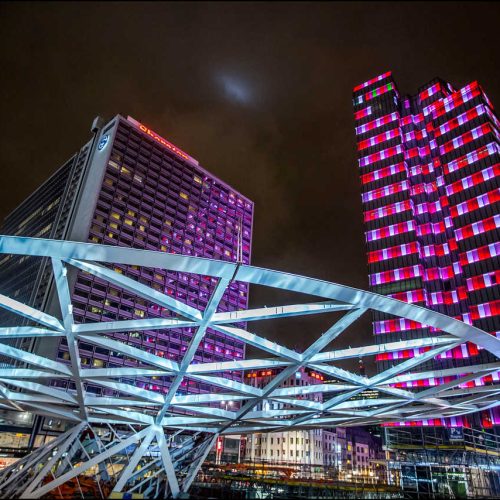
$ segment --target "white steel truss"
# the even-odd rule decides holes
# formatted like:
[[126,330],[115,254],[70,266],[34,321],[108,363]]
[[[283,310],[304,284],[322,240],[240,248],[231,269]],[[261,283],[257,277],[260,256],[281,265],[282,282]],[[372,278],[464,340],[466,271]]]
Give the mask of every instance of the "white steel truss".
[[[419,366],[465,342],[472,342],[500,358],[500,339],[474,327],[434,311],[369,292],[311,278],[229,262],[113,246],[20,237],[0,236],[0,253],[50,259],[61,317],[36,310],[5,295],[0,295],[0,307],[26,319],[32,326],[0,327],[0,356],[11,361],[0,368],[0,409],[26,411],[67,421],[69,430],[50,443],[39,448],[0,474],[0,497],[38,498],[73,481],[77,493],[85,476],[94,476],[102,498],[112,491],[139,492],[148,496],[168,495],[175,497],[188,489],[217,436],[291,429],[372,424],[458,416],[491,408],[499,404],[500,386],[495,385],[463,389],[463,383],[500,371],[497,362],[432,372],[426,364],[425,373],[418,374]],[[74,322],[67,269],[81,270],[175,314],[162,317],[80,323]],[[415,321],[435,329],[433,336],[359,347],[331,349],[331,344],[369,309]],[[152,268],[213,277],[217,283],[203,311],[117,272],[110,264]],[[303,352],[297,352],[252,332],[256,321],[332,313],[332,324],[322,335],[306,332],[315,341]],[[225,291],[236,281],[315,296],[313,302],[229,312],[217,312]],[[182,358],[174,361],[123,342],[116,334],[120,332],[171,329],[189,328],[193,333]],[[208,328],[267,353],[259,358],[219,362],[193,362]],[[353,358],[419,348],[423,351],[372,377],[362,376],[340,367],[338,363]],[[79,349],[81,341],[135,360],[135,366],[96,368],[82,366]],[[15,339],[65,337],[70,357],[65,363],[12,345]],[[283,387],[283,383],[303,367],[325,375],[331,382],[305,387]],[[454,381],[421,390],[394,388],[396,382],[446,375],[455,376]],[[278,369],[277,374],[263,387],[252,386],[244,375],[247,370]],[[169,388],[165,394],[130,383],[130,377],[168,380]],[[211,390],[193,394],[180,394],[178,390],[186,379],[202,383]],[[54,380],[71,380],[75,389],[64,390],[54,386]],[[87,390],[89,385],[102,387],[104,395],[97,395]],[[365,390],[378,391],[378,398],[362,398]]]

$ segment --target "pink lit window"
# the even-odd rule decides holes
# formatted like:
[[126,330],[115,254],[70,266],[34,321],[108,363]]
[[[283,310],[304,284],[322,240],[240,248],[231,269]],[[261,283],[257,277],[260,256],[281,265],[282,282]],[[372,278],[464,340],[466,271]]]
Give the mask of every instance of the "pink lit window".
[[386,238],[395,235],[415,230],[416,224],[413,220],[404,222],[384,227],[366,232],[366,238],[367,242],[373,241]]
[[365,174],[361,176],[361,180],[362,184],[366,184],[386,177],[394,175],[401,172],[405,171],[406,168],[404,162],[400,162],[400,163],[379,169],[375,171]]
[[466,280],[467,285],[467,289],[470,291],[478,290],[500,284],[500,271],[494,271],[473,277]]
[[460,136],[455,138],[440,146],[439,151],[441,155],[443,155],[473,141],[482,136],[487,134],[492,131],[492,127],[489,123],[485,123],[471,130],[466,132]]
[[392,139],[400,135],[399,128],[394,129],[390,130],[377,135],[359,142],[358,145],[358,151],[377,145]]
[[403,153],[403,149],[401,145],[396,145],[398,146],[391,147],[379,152],[363,157],[359,159],[359,166],[362,167],[375,163],[381,160],[395,156]]
[[472,212],[478,209],[492,204],[500,201],[500,187],[489,192],[461,203],[455,206],[450,207],[450,214],[452,218],[458,217],[464,214]]
[[354,114],[355,120],[359,120],[372,114],[372,110],[371,106],[368,106],[368,107],[358,111]]
[[489,143],[488,145],[482,148],[461,157],[448,163],[443,166],[443,170],[445,174],[448,174],[472,164],[486,157],[494,154],[499,152],[499,146],[495,143]]
[[412,206],[411,200],[406,200],[403,202],[399,202],[381,207],[364,213],[364,220],[365,222],[381,218],[406,211],[411,210]]
[[378,199],[395,194],[401,192],[409,190],[409,181],[402,181],[391,185],[385,186],[381,188],[367,192],[362,194],[362,199],[363,203]]
[[455,231],[456,237],[458,241],[464,240],[480,234],[494,230],[500,227],[500,215],[495,215],[495,216],[485,219],[482,221],[471,224],[458,229]]
[[365,124],[359,126],[355,128],[356,135],[360,135],[379,127],[397,120],[399,116],[399,114],[395,112],[374,120]]
[[465,252],[460,255],[460,263],[462,266],[495,257],[500,255],[500,242],[496,242],[491,244],[480,247],[480,248]]
[[353,91],[356,92],[365,88],[372,84],[382,80],[390,76],[391,72],[389,71],[385,73],[371,79],[361,84],[354,87]]

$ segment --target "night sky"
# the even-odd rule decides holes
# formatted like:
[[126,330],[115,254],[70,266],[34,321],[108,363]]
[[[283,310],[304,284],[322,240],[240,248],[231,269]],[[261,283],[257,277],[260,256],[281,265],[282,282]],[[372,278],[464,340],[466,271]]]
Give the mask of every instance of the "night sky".
[[[56,3],[0,3],[0,53],[2,109],[0,147],[2,180],[0,184],[0,219],[17,205],[90,138],[90,125],[97,114],[109,119],[116,114],[131,115],[199,160],[203,166],[255,201],[253,264],[334,281],[366,289],[368,285],[351,99],[353,86],[391,69],[402,94],[412,93],[436,75],[459,87],[477,79],[495,104],[500,105],[498,82],[498,35],[500,4],[476,2],[264,3]],[[305,323],[266,331],[268,336],[301,349],[311,341],[311,335]],[[350,334],[352,345],[371,340],[368,320]],[[286,301],[255,289],[251,304]],[[323,329],[324,321],[310,326]]]

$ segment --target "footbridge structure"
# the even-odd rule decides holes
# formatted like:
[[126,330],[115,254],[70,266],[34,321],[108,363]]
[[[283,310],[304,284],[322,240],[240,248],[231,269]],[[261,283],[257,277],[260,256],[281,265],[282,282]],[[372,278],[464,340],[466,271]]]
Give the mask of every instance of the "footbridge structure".
[[[0,236],[0,254],[40,258],[51,266],[60,315],[34,309],[10,296],[0,295],[0,307],[24,319],[23,326],[0,326],[0,409],[26,412],[67,421],[66,431],[0,472],[0,498],[38,498],[61,491],[65,484],[73,484],[76,491],[91,478],[103,497],[119,492],[138,493],[148,497],[178,497],[188,491],[200,467],[219,436],[263,432],[401,422],[457,416],[489,409],[500,404],[500,385],[465,388],[464,383],[499,371],[498,362],[445,370],[454,380],[434,387],[401,389],[394,387],[396,383],[441,375],[428,370],[433,358],[469,341],[500,358],[500,339],[470,325],[425,308],[347,286],[283,272],[235,263],[124,247],[20,237]],[[81,323],[74,321],[69,278],[72,270],[87,273],[173,313],[169,316]],[[371,309],[433,327],[429,337],[378,344],[335,348],[338,339]],[[116,271],[116,264],[160,269],[214,278],[216,282],[207,306],[201,310]],[[304,331],[310,345],[300,353],[258,334],[259,322],[321,314],[331,322],[322,332]],[[287,297],[299,297],[288,304],[228,312],[218,310],[225,291],[234,281],[283,290]],[[178,329],[189,328],[192,335],[181,359],[170,359],[120,340],[119,332]],[[208,329],[249,345],[256,354],[250,358],[219,362],[194,362]],[[417,354],[376,375],[362,376],[345,368],[346,360],[397,351],[413,348]],[[81,365],[80,343],[85,342],[135,361],[132,366],[94,367]],[[24,338],[64,338],[68,346],[69,360],[62,360],[22,348]],[[303,367],[324,375],[329,382],[305,387],[283,387],[283,383]],[[168,380],[168,392],[159,392],[133,384],[134,377]],[[275,375],[264,387],[256,387],[246,375],[251,370],[274,370]],[[186,380],[201,383],[210,390],[194,394],[182,394],[179,390]],[[53,383],[58,380],[71,380],[72,390],[62,390]],[[362,393],[369,389],[378,393],[378,398],[363,399]],[[102,395],[87,390],[90,385],[103,388]]]

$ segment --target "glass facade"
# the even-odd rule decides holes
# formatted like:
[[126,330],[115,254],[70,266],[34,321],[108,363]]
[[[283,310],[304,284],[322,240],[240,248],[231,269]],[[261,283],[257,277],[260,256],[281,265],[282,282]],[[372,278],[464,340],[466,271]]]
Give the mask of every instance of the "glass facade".
[[[500,303],[498,292],[500,241],[498,203],[500,199],[499,124],[491,103],[478,83],[474,82],[458,90],[438,78],[421,87],[415,96],[401,96],[391,73],[387,72],[354,88],[353,101],[369,273],[369,284],[372,291],[404,301],[421,305],[461,320],[500,337]],[[464,367],[463,375],[470,364],[494,362],[493,357],[474,344],[464,343],[429,362],[423,369],[443,371],[443,376],[398,383],[396,387],[428,387],[453,381],[458,375],[446,375],[447,369]],[[382,343],[432,335],[434,330],[418,323],[375,313],[373,329],[377,342]],[[472,424],[487,427],[500,423],[500,413],[493,411],[478,416],[423,420],[420,425],[468,426]],[[387,369],[397,360],[408,359],[428,349],[423,348],[383,354],[377,357],[380,369]],[[463,388],[499,382],[499,372],[458,386]]]
[[[254,203],[201,167],[197,161],[134,119],[117,115],[96,133],[96,137],[86,147],[90,154],[83,167],[84,173],[78,177],[79,185],[67,195],[75,208],[64,210],[65,224],[53,223],[55,227],[65,227],[58,232],[45,232],[44,237],[123,246],[218,259],[248,264],[250,260]],[[75,271],[72,292],[73,314],[77,323],[100,321],[168,317],[173,313],[86,273]],[[205,308],[216,285],[214,278],[192,274],[168,272],[159,269],[120,265],[111,267],[116,271],[201,310]],[[177,361],[181,359],[194,332],[191,327],[143,332],[126,331],[112,334],[114,338],[162,357]],[[244,344],[209,329],[195,356],[195,362],[237,360],[245,357]],[[135,366],[133,360],[98,346],[80,343],[81,364],[90,368]],[[234,282],[228,288],[217,310],[226,311],[246,309],[248,304],[248,285]],[[39,189],[40,195],[31,203],[24,203],[17,210],[25,219],[48,203],[46,192],[52,178]],[[167,392],[170,382],[169,377],[151,378],[124,380],[152,390]],[[4,225],[6,234],[40,236],[38,226],[42,223],[37,216],[37,226],[19,225],[11,233],[8,219]],[[63,341],[53,348],[54,356],[63,361],[69,359],[67,345]],[[204,389],[198,382],[184,381],[179,393],[196,392]],[[76,158],[83,157],[83,150],[59,171],[71,170]],[[50,289],[50,272],[39,286]],[[72,389],[65,381],[54,381],[55,385]],[[102,390],[97,384],[87,390],[100,394]],[[38,344],[34,349],[47,351],[47,345]],[[32,302],[23,296],[17,299],[27,303]],[[51,198],[57,199],[59,195],[55,190]],[[8,270],[3,265],[1,272]]]
[[[18,236],[27,236],[60,239],[64,239],[67,233],[75,201],[85,168],[91,146],[90,142],[65,163],[42,185],[5,218],[2,228],[2,234]],[[40,310],[46,308],[49,301],[51,280],[51,266],[47,259],[24,256],[4,255],[0,261],[0,281],[2,285],[2,293],[11,297],[18,301]],[[28,325],[33,323],[0,308],[0,320],[3,325],[16,326]],[[34,350],[35,340],[28,338],[1,341],[28,351]],[[0,365],[4,366],[6,362],[0,355]]]
[[[17,236],[28,236],[44,238],[63,239],[67,228],[71,205],[80,182],[88,146],[82,151],[80,155],[76,154],[57,171],[38,189],[19,206],[5,218],[2,228],[2,234]],[[5,255],[0,262],[3,292],[19,301],[37,308],[43,307],[46,287],[33,286],[34,276],[41,282],[47,284],[45,264],[41,259]],[[6,319],[6,314],[2,308],[0,316],[3,323]]]

